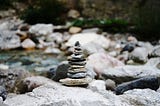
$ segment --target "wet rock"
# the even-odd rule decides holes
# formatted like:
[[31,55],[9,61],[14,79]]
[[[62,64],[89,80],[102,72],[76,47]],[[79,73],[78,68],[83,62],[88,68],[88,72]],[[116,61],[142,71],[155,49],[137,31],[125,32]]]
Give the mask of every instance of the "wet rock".
[[48,35],[52,33],[53,32],[53,28],[54,28],[52,24],[38,24],[31,26],[29,30],[29,32],[38,36],[43,35]]
[[51,77],[53,80],[58,81],[61,79],[63,79],[67,77],[67,74],[69,66],[68,61],[64,61],[62,62],[55,68],[50,69],[50,72],[48,73],[48,77]]
[[2,97],[2,99],[4,102],[7,97],[7,90],[2,86],[0,86],[0,97]]
[[114,88],[115,90],[116,84],[113,80],[109,79],[108,78],[105,82],[106,90],[112,90],[113,92]]
[[138,63],[143,63],[147,62],[148,58],[148,55],[149,53],[147,49],[143,47],[138,47],[134,49],[131,53],[129,58]]
[[68,46],[73,46],[75,42],[75,41],[79,41],[81,43],[82,47],[86,45],[87,43],[94,42],[94,43],[99,45],[105,49],[108,49],[110,45],[110,40],[106,38],[102,35],[101,35],[94,33],[79,33],[81,34],[76,34],[72,35],[72,36],[68,41],[66,44]]
[[23,48],[28,49],[34,49],[36,45],[31,39],[25,39],[21,44]]
[[82,29],[79,27],[70,27],[69,29],[69,33],[74,34],[81,32]]
[[126,91],[134,89],[144,89],[149,88],[153,90],[157,90],[159,87],[158,77],[150,76],[148,77],[146,77],[135,80],[128,82],[123,83],[118,85],[115,89],[115,91],[117,95],[122,94]]
[[70,11],[69,9],[68,16],[68,17],[73,18],[77,18],[81,15],[80,14],[77,10],[71,9]]
[[87,60],[88,60],[86,66],[87,70],[89,70],[93,69],[98,75],[99,76],[103,73],[103,69],[104,70],[112,67],[123,66],[125,65],[120,61],[115,58],[110,56],[105,53],[101,52],[103,53],[95,53],[89,56]]
[[90,84],[89,82],[88,88],[94,91],[105,91],[106,90],[105,81],[101,80],[93,80]]
[[73,86],[86,85],[88,84],[91,78],[88,77],[86,71],[85,67],[86,61],[86,59],[84,58],[82,49],[80,44],[78,40],[75,44],[73,53],[68,59],[69,64],[70,66],[68,70],[67,75],[68,78],[64,79],[61,79],[60,82],[65,85]]
[[7,31],[1,31],[0,29],[0,49],[3,50],[10,49],[14,49],[20,47],[20,40],[19,36],[17,36],[15,32]]
[[108,79],[108,78],[113,80],[117,83],[121,83],[134,80],[135,79],[136,79],[149,76],[154,76],[159,77],[160,73],[160,72],[159,68],[158,70],[157,67],[153,66],[143,65],[136,66],[132,65],[125,65],[127,66],[122,66],[113,68],[109,68],[102,71],[103,73],[102,72],[102,77]]

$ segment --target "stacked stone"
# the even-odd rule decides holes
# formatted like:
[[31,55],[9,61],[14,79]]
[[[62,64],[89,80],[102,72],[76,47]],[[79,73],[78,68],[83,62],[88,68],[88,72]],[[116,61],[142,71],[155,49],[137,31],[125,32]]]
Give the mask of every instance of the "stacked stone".
[[73,53],[69,59],[68,59],[70,66],[70,68],[69,68],[67,76],[70,78],[75,79],[81,78],[85,78],[86,76],[86,72],[85,68],[86,60],[83,55],[82,52],[82,50],[80,46],[80,42],[79,44],[78,40],[75,44],[74,52]]
[[87,77],[86,68],[85,70],[86,59],[84,58],[80,43],[77,41],[75,44],[74,51],[72,55],[68,58],[68,63],[69,61],[70,66],[68,70],[67,76],[69,77],[65,79],[61,79],[60,82],[65,85],[74,86],[83,85],[87,85],[91,80],[91,78]]

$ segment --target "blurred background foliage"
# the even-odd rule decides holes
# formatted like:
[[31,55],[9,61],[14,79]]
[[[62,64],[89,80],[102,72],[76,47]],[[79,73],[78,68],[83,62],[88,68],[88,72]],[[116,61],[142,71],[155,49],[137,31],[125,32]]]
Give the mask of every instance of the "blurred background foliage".
[[[0,0],[0,9],[3,10],[1,9],[13,8],[17,10],[20,17],[26,22],[30,24],[43,23],[64,24],[68,21],[70,21],[71,22],[73,26],[88,27],[103,27],[104,31],[110,30],[108,31],[119,32],[117,31],[124,32],[131,32],[137,34],[139,38],[159,39],[160,32],[159,27],[160,29],[160,1],[158,0],[126,0],[124,3],[124,0],[98,0],[100,1],[94,0]],[[67,13],[70,9],[74,9],[79,11],[80,15],[81,18],[71,19],[67,18]],[[26,5],[26,8],[22,10],[24,11],[20,11],[18,10],[16,5],[12,5],[16,3],[14,2],[22,3]]]

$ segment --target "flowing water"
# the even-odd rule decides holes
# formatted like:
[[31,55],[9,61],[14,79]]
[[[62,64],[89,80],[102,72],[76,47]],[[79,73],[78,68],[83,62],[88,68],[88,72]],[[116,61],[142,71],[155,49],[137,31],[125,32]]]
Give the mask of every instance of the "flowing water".
[[29,71],[33,72],[48,71],[50,68],[54,68],[59,63],[64,60],[65,60],[64,56],[60,55],[62,54],[57,55],[51,54],[44,54],[43,51],[39,50],[28,51],[22,50],[11,50],[9,51],[0,51],[0,64],[4,64],[9,66],[11,68],[23,68]]

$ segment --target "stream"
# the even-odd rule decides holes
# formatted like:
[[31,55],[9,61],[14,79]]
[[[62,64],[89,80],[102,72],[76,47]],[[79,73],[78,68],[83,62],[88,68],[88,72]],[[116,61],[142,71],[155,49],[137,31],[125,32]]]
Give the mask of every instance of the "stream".
[[44,52],[41,50],[32,50],[28,51],[24,50],[14,50],[10,51],[0,51],[0,64],[3,64],[9,66],[9,68],[22,68],[31,72],[39,73],[47,71],[49,71],[49,69],[56,67],[61,61],[65,60],[65,57],[60,54],[59,55],[49,54],[42,53]]

